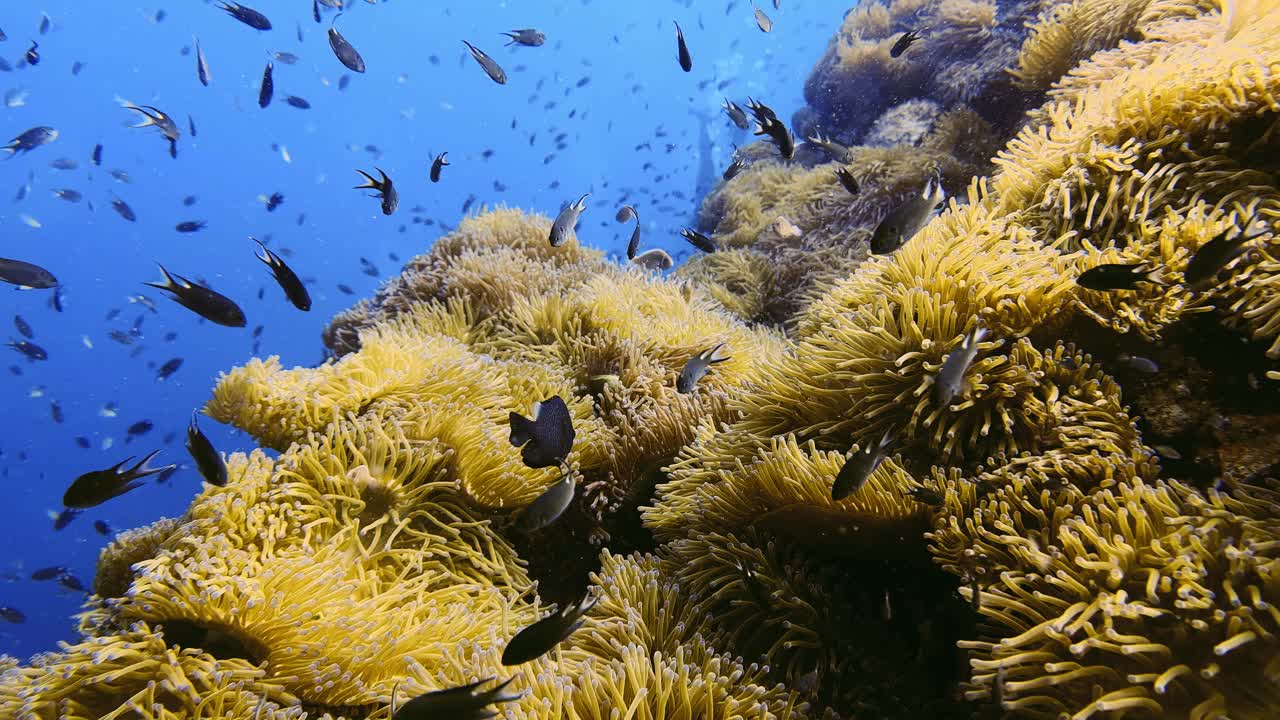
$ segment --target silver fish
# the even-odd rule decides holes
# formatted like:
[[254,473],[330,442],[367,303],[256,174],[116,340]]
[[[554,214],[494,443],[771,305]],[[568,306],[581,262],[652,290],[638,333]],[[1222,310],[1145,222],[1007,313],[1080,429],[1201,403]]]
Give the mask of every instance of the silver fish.
[[936,177],[929,179],[923,191],[908,198],[889,213],[876,228],[870,242],[871,252],[875,254],[886,254],[894,252],[905,244],[927,223],[935,209],[945,200],[946,195]]
[[195,44],[197,63],[197,70],[198,78],[202,85],[209,86],[211,81],[211,76],[208,67],[207,60],[204,54],[198,38],[195,38]]
[[692,392],[700,380],[712,370],[712,365],[731,359],[727,357],[717,357],[717,353],[725,344],[720,343],[715,346],[699,353],[687,361],[678,378],[676,384],[678,392],[685,394]]
[[545,528],[555,522],[569,505],[574,496],[575,484],[572,472],[566,472],[563,478],[551,486],[525,508],[516,521],[516,528],[522,532],[529,533]]
[[739,129],[745,130],[749,128],[749,122],[746,114],[738,104],[726,98],[722,106],[730,119]]
[[664,271],[668,270],[674,266],[674,260],[666,251],[660,248],[653,248],[637,255],[631,260],[631,264],[648,270]]
[[464,44],[468,47],[473,57],[491,79],[496,83],[501,85],[507,83],[507,76],[504,70],[487,54],[464,40]]
[[555,220],[549,234],[549,241],[552,247],[559,247],[567,241],[569,235],[574,229],[578,222],[580,216],[585,209],[585,200],[591,193],[583,195],[577,202],[569,205],[560,211]]
[[948,407],[955,396],[962,391],[967,370],[973,362],[979,350],[978,346],[988,332],[985,327],[979,326],[974,330],[973,334],[964,338],[959,346],[947,355],[935,379],[934,396],[939,406]]
[[769,33],[773,26],[772,20],[757,6],[753,5],[754,11],[755,19],[760,30],[765,33]]

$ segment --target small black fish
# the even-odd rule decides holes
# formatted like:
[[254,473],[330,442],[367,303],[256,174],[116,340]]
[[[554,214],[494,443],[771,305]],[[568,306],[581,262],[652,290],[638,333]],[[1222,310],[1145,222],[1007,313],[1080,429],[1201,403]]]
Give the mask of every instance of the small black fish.
[[507,83],[507,76],[504,70],[488,55],[468,42],[464,40],[464,42],[473,57],[491,79],[496,83],[502,85]]
[[68,568],[60,566],[51,566],[37,569],[30,574],[30,579],[34,581],[47,581],[56,579],[59,576],[68,572]]
[[683,71],[690,72],[692,68],[692,59],[681,28],[678,22],[674,22],[677,34],[678,56],[678,62]]
[[32,41],[31,45],[26,52],[24,56],[27,63],[32,66],[36,66],[39,64],[41,57],[38,51],[38,42]]
[[228,470],[222,457],[213,446],[211,442],[198,427],[196,417],[196,412],[193,411],[187,432],[185,447],[195,462],[197,469],[206,482],[219,487],[226,487],[228,479]]
[[574,231],[582,213],[586,209],[585,200],[591,193],[583,195],[577,202],[565,206],[558,214],[550,230],[549,241],[552,247],[559,247],[567,241],[570,233]]
[[107,536],[111,534],[111,528],[104,520],[94,520],[93,526],[96,532],[103,536]]
[[892,58],[898,58],[914,43],[921,38],[918,30],[909,30],[902,35],[894,44],[889,51]]
[[888,213],[875,229],[869,244],[871,252],[875,254],[886,254],[896,251],[919,232],[929,220],[935,210],[945,199],[946,195],[936,177],[927,182],[922,192],[913,194]]
[[59,133],[56,129],[46,126],[37,126],[25,131],[11,140],[4,148],[11,156],[19,152],[29,152],[34,149],[52,142],[57,139]]
[[0,618],[12,624],[23,624],[26,620],[25,614],[19,610],[15,608],[7,606],[0,606]]
[[86,588],[80,580],[74,576],[69,574],[64,574],[57,578],[57,582],[62,586],[73,591],[82,592],[86,591]]
[[197,232],[206,227],[207,223],[204,221],[183,221],[175,225],[175,231],[182,233],[192,233]]
[[535,47],[542,46],[545,42],[545,34],[535,29],[527,28],[500,33],[510,38],[510,41],[504,45],[509,46],[514,44],[529,47]]
[[157,381],[163,381],[167,379],[179,370],[184,362],[183,358],[173,358],[165,362],[157,371]]
[[384,215],[392,215],[398,207],[398,194],[391,179],[379,168],[375,168],[381,176],[381,180],[376,180],[370,175],[360,170],[356,171],[367,179],[365,183],[354,187],[354,189],[372,189],[376,191],[381,199],[381,208]]
[[1157,272],[1145,263],[1126,264],[1109,263],[1098,265],[1080,274],[1076,279],[1077,284],[1089,290],[1102,291],[1133,290],[1139,282],[1159,282],[1153,276]]
[[732,100],[726,98],[722,106],[733,124],[739,128],[745,130],[749,128],[749,121],[743,109]]
[[73,170],[78,169],[79,166],[77,161],[69,158],[58,158],[51,162],[50,163],[50,167],[60,170]]
[[686,394],[692,392],[700,380],[711,371],[713,365],[731,359],[727,357],[718,357],[717,353],[725,344],[721,343],[709,349],[702,351],[687,361],[677,379],[676,385],[679,393]]
[[6,344],[32,361],[43,361],[48,359],[47,351],[38,345],[26,340],[20,341],[11,341]]
[[290,267],[277,255],[255,238],[251,238],[256,242],[263,251],[263,255],[254,255],[260,260],[266,264],[292,304],[299,310],[308,311],[311,307],[311,299],[308,292],[302,282]]
[[188,195],[183,198],[182,204],[187,207],[193,206],[198,201],[198,197],[194,195]]
[[274,59],[288,65],[295,65],[299,60],[298,56],[292,53],[288,52],[277,51],[272,54]]
[[161,450],[156,450],[132,467],[124,469],[131,457],[107,469],[88,472],[78,477],[67,490],[63,497],[63,503],[66,508],[81,510],[94,507],[139,487],[141,479],[171,469],[176,469],[176,465],[170,465],[157,468],[148,467],[148,463],[159,454]]
[[746,162],[740,158],[735,158],[726,169],[723,174],[721,179],[728,181],[740,174],[747,166]]
[[579,604],[566,606],[521,630],[506,644],[501,659],[503,666],[513,666],[529,662],[551,651],[557,645],[572,635],[584,622],[583,618],[599,601],[598,597],[593,599],[588,595]]
[[58,284],[57,279],[46,269],[34,264],[19,260],[0,257],[0,281],[22,287],[37,289],[55,288]]
[[64,416],[60,404],[55,401],[51,401],[50,406],[50,411],[51,419],[56,423],[61,425],[64,421]]
[[266,108],[270,103],[272,99],[274,90],[273,73],[273,64],[269,61],[266,66],[262,77],[259,94],[258,101],[260,108]]
[[874,472],[887,454],[887,449],[892,441],[891,435],[886,432],[878,445],[869,444],[862,450],[852,454],[847,458],[834,479],[831,498],[836,501],[842,500],[860,489]]
[[192,283],[184,277],[175,274],[171,275],[161,264],[159,268],[165,279],[160,283],[147,282],[142,284],[167,292],[174,301],[214,323],[229,327],[244,327],[246,323],[245,314],[235,302],[211,289]]
[[136,215],[130,206],[124,201],[117,197],[113,197],[111,204],[114,210],[124,219],[133,223],[137,219]]
[[1230,239],[1228,237],[1234,228],[1229,228],[1213,239],[1201,246],[1192,257],[1184,273],[1185,283],[1194,288],[1203,288],[1216,278],[1223,268],[1246,251],[1248,243],[1259,235],[1247,235],[1242,232]]
[[509,441],[515,447],[522,448],[522,459],[527,466],[534,469],[555,466],[563,463],[570,452],[576,435],[572,422],[572,417],[566,404],[558,395],[535,404],[532,418],[527,418],[513,411],[509,413],[510,433]]
[[264,31],[272,29],[271,23],[267,17],[260,12],[234,2],[224,1],[218,6],[231,16],[243,23],[257,30]]
[[188,113],[188,122],[189,132],[192,137],[196,137],[198,135],[197,130],[193,117]]
[[41,22],[38,27],[40,35],[44,35],[47,34],[51,28],[52,24],[51,18],[46,14],[42,12]]
[[686,228],[681,230],[680,235],[701,252],[712,253],[717,250],[715,242],[707,236],[692,229]]
[[617,212],[616,219],[618,223],[624,223],[633,219],[637,221],[627,247],[627,257],[629,261],[634,260],[638,251],[641,238],[640,232],[640,221],[637,212],[633,206],[629,205],[625,205]]
[[837,169],[835,173],[839,182],[850,195],[857,195],[860,189],[858,182],[849,169],[843,167]]
[[195,41],[195,47],[197,62],[197,73],[198,79],[203,86],[209,86],[211,79],[206,59],[199,41],[197,37]]
[[15,315],[14,320],[15,327],[22,336],[28,339],[34,339],[34,334],[33,329],[27,321],[19,315]]
[[268,198],[265,204],[265,207],[268,212],[272,212],[280,206],[284,201],[284,196],[279,192],[273,192]]
[[292,107],[305,110],[311,108],[311,104],[303,98],[292,95],[286,95],[285,102]]
[[523,695],[501,695],[502,690],[513,680],[508,680],[489,690],[477,692],[478,687],[495,679],[488,678],[465,685],[427,693],[414,697],[398,709],[391,720],[434,720],[447,717],[452,720],[480,720],[496,717],[497,713],[488,707],[493,704],[511,702],[520,699]]
[[[362,73],[366,72],[366,65],[359,53],[332,25],[328,31],[328,38],[331,49],[343,65],[354,72]],[[334,18],[334,22],[342,15],[340,14]]]
[[82,193],[76,190],[63,188],[65,189],[57,189],[53,190],[53,194],[57,197],[71,203],[77,203],[83,198]]
[[945,500],[944,496],[939,493],[935,490],[923,486],[910,489],[908,493],[910,497],[918,502],[934,507],[941,506]]
[[55,517],[53,528],[56,531],[60,531],[66,528],[80,513],[80,511],[72,508],[65,508]]
[[1160,372],[1160,367],[1156,362],[1145,357],[1132,355],[1128,353],[1122,352],[1117,355],[1117,361],[1129,368],[1137,372],[1145,374],[1156,374]]
[[91,155],[91,162],[96,166],[100,166],[102,162],[103,150],[103,145],[99,142],[94,148]]
[[149,420],[143,419],[132,424],[128,427],[126,432],[129,437],[135,437],[144,435],[148,433],[154,428],[154,424]]
[[794,137],[786,125],[775,119],[767,119],[757,124],[754,135],[761,136],[767,136],[779,151],[783,159],[790,160],[794,157],[795,143]]
[[434,183],[438,183],[440,179],[443,167],[450,165],[447,159],[448,151],[438,155],[434,160],[430,169],[430,180]]

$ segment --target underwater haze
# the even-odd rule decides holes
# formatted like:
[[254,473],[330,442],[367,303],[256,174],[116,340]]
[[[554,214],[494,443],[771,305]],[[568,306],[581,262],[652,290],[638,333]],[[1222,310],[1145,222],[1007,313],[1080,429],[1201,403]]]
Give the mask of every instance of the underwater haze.
[[[5,549],[0,605],[22,610],[26,624],[0,623],[0,652],[27,656],[75,633],[68,619],[85,599],[82,592],[28,578],[34,569],[57,566],[89,584],[98,551],[109,540],[92,526],[101,519],[113,532],[181,514],[201,482],[182,444],[190,414],[205,403],[217,374],[254,356],[278,355],[286,366],[316,364],[326,355],[319,333],[331,316],[364,297],[468,213],[499,204],[555,214],[563,204],[592,192],[579,232],[585,243],[621,255],[631,230],[611,217],[623,201],[639,206],[648,243],[675,252],[686,246],[676,233],[696,217],[699,161],[721,168],[744,137],[718,111],[722,96],[767,96],[783,111],[800,103],[796,78],[813,64],[838,18],[825,3],[796,3],[772,34],[759,33],[750,13],[695,3],[350,1],[336,26],[367,63],[364,75],[341,65],[325,37],[337,13],[326,7],[318,25],[306,0],[262,0],[254,5],[274,26],[261,32],[225,14],[216,2],[99,3],[71,1],[8,4],[0,12],[0,54],[13,69],[0,74],[0,86],[15,99],[1,112],[6,140],[38,125],[58,130],[56,141],[0,162],[2,256],[32,262],[55,273],[63,310],[50,308],[50,291],[5,291],[7,314],[25,319],[49,359],[35,362],[13,352],[2,377],[6,430],[0,442],[7,505],[0,543]],[[179,463],[176,474],[84,513],[55,533],[50,513],[60,512],[62,494],[78,475],[159,449],[155,464]],[[142,283],[162,280],[156,262],[190,279],[204,281],[243,306],[248,326],[233,329],[206,322]],[[304,279],[314,304],[305,314],[289,304],[249,237],[264,241]],[[161,108],[182,129],[174,159],[156,128],[132,129],[143,118],[122,107],[119,100]],[[351,189],[377,167],[394,179],[402,207],[385,217],[369,193]],[[201,426],[219,450],[249,449],[249,439],[206,418]],[[696,53],[694,73],[683,73],[677,63],[671,18],[679,18]],[[467,52],[464,39],[489,53],[510,75],[505,86],[493,83]],[[504,47],[506,31],[533,27],[547,34],[542,47]],[[266,109],[258,107],[260,80],[270,59],[276,95]],[[427,177],[435,155],[449,153],[439,184]],[[198,80],[195,39],[207,60],[210,84]],[[177,357],[183,364],[168,380],[156,380],[159,367]],[[137,221],[125,221],[111,206],[116,197],[133,209]],[[706,118],[714,146],[699,145],[699,118]],[[38,43],[39,64],[21,62],[32,41]],[[127,428],[146,419],[154,429],[129,437]],[[174,230],[186,220],[207,224],[195,233]],[[53,194],[63,188],[83,194],[75,204]],[[286,94],[309,101],[306,111],[285,104]],[[275,192],[285,199],[270,213],[263,202]],[[296,65],[272,59],[277,51],[297,55]],[[74,170],[51,167],[61,157],[74,162]],[[129,300],[139,294],[153,301],[154,309]],[[100,167],[90,159],[97,144],[103,145]],[[7,334],[24,341],[9,319]]]
[[1280,717],[1280,0],[266,0],[9,3],[0,7],[0,293],[5,297],[0,448],[0,720],[468,720],[780,720],[1026,718],[1042,720],[1274,720]]

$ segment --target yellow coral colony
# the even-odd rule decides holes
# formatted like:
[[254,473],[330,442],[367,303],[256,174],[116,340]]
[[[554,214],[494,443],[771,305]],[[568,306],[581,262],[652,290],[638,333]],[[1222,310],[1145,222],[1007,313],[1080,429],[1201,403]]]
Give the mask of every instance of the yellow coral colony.
[[[81,640],[23,663],[0,660],[0,718],[390,718],[393,705],[419,693],[513,672],[521,699],[502,708],[509,718],[755,718],[960,716],[989,712],[1021,717],[1275,718],[1280,699],[1280,485],[1266,478],[1230,478],[1203,488],[1175,477],[1146,443],[1107,348],[1120,333],[1159,342],[1189,316],[1215,318],[1280,357],[1280,203],[1273,160],[1280,107],[1280,1],[1048,2],[1019,51],[1000,54],[1016,82],[1047,94],[983,179],[993,131],[962,106],[947,109],[918,146],[855,147],[847,159],[866,196],[850,202],[828,162],[813,167],[763,160],[710,195],[702,211],[724,251],[690,262],[668,279],[618,266],[575,241],[551,249],[546,218],[501,208],[467,218],[371,299],[336,317],[324,336],[335,357],[317,367],[284,369],[276,358],[253,361],[222,376],[205,411],[279,453],[232,454],[227,488],[206,487],[183,516],[121,535],[101,554],[93,596],[80,618]],[[927,56],[995,43],[996,5],[980,0],[865,2],[848,15],[826,58],[821,82],[839,85],[856,69],[897,82],[924,77]],[[529,470],[507,442],[507,418],[554,394],[567,400],[578,436],[567,462],[580,491],[562,522],[533,541],[509,531],[510,518],[558,479],[559,469]],[[602,598],[579,631],[545,656],[514,670],[499,665],[504,642],[586,584],[556,568],[585,553],[595,560],[590,584]],[[941,215],[893,255],[866,259],[863,242],[887,207],[938,171],[954,195]],[[1193,253],[1224,231],[1256,234],[1248,252],[1204,289],[1181,283]],[[1075,276],[1102,263],[1143,263],[1161,271],[1163,283],[1107,294],[1079,288]],[[889,437],[890,454],[855,493],[835,501],[830,486],[847,458]],[[957,396],[940,405],[933,389],[948,355],[978,328],[987,329]],[[673,383],[688,357],[723,342],[729,357],[689,395]],[[920,55],[889,58],[888,49],[912,19],[933,18],[938,40]],[[957,86],[948,102],[972,98],[950,65],[935,83]],[[782,215],[801,235],[773,229]]]

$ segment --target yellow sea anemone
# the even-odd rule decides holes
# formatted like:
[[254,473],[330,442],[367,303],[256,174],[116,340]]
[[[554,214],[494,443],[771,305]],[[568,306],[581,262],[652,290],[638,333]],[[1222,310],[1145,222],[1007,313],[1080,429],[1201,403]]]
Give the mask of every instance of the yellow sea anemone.
[[[1121,484],[1078,501],[1075,512],[1058,513],[1047,543],[1036,548],[1025,569],[1005,571],[980,593],[985,639],[961,643],[972,652],[973,682],[967,694],[971,699],[990,697],[998,677],[1003,677],[1004,709],[1040,718],[1071,712],[1079,717],[1126,712],[1163,716],[1264,718],[1280,703],[1280,686],[1275,675],[1280,614],[1275,610],[1279,539],[1274,519],[1280,496],[1273,488],[1237,488],[1233,496],[1213,492],[1205,499],[1192,489],[1173,484]],[[1017,526],[991,529],[1017,542]]]
[[886,460],[859,491],[841,501],[831,499],[831,484],[846,459],[841,453],[819,451],[812,442],[801,446],[793,435],[777,438],[754,458],[727,463],[705,462],[695,441],[674,466],[671,480],[659,486],[658,504],[644,510],[645,523],[663,540],[710,532],[731,533],[754,526],[766,528],[795,541],[833,554],[854,554],[881,540],[903,536],[918,536],[927,524],[927,508],[904,494],[914,483],[893,460]]
[[118,533],[99,555],[93,585],[93,593],[104,598],[116,598],[125,595],[133,579],[132,567],[136,562],[153,557],[181,524],[177,519],[163,518],[147,526]]
[[13,719],[57,717],[69,720],[114,720],[133,717],[143,720],[215,720],[229,717],[248,718],[264,707],[263,717],[280,720],[301,718],[300,709],[282,710],[283,705],[296,705],[297,700],[280,681],[269,678],[267,672],[241,659],[220,659],[197,649],[179,649],[166,644],[166,638],[144,623],[112,636],[87,638],[75,644],[64,643],[59,651],[37,655],[28,666],[8,667],[0,675],[0,715]]

